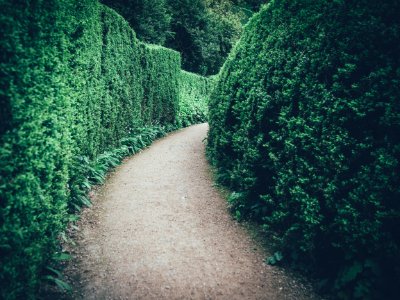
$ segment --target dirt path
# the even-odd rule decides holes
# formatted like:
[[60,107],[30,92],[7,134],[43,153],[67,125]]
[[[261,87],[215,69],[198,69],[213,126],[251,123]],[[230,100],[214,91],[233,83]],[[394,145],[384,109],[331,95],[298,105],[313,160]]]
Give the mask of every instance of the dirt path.
[[76,234],[77,246],[72,249],[75,258],[66,269],[66,276],[76,290],[73,299],[317,299],[305,285],[275,267],[268,266],[263,261],[265,254],[249,237],[248,233],[230,217],[224,200],[213,186],[210,171],[204,156],[204,139],[207,132],[207,124],[201,124],[182,130],[154,143],[150,148],[129,159],[112,174],[105,185],[97,190],[93,196],[94,207],[84,211],[79,225],[80,229]]

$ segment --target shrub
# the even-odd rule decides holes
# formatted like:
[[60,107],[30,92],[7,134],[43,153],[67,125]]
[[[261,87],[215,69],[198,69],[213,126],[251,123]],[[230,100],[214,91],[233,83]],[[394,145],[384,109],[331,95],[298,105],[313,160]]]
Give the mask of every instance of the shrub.
[[219,180],[236,192],[230,205],[243,216],[252,217],[264,225],[265,229],[276,237],[285,260],[303,268],[310,268],[316,271],[324,288],[332,290],[341,298],[365,298],[394,297],[400,285],[399,235],[400,217],[399,197],[400,193],[400,107],[398,103],[400,88],[400,28],[397,13],[400,9],[398,1],[296,1],[276,0],[261,9],[246,26],[245,33],[220,72],[220,77],[210,102],[210,129],[207,149],[209,158],[216,168]]
[[142,83],[144,90],[144,94],[142,106],[142,115],[145,123],[150,123],[167,124],[175,121],[179,103],[179,87],[178,82],[181,62],[179,52],[159,46],[142,44],[142,50],[144,54],[142,57],[142,67],[145,74]]
[[177,118],[179,126],[188,126],[192,124],[199,123],[207,121],[209,96],[211,92],[215,78],[213,77],[205,77],[182,70],[179,76],[179,94],[180,102]]
[[[58,238],[70,218],[69,214],[88,204],[87,191],[91,184],[101,181],[105,171],[119,162],[123,156],[135,152],[175,125],[179,102],[180,57],[178,53],[161,47],[143,45],[136,39],[135,34],[126,21],[112,10],[99,4],[96,0],[81,1],[75,0],[0,1],[0,134],[0,299],[35,298],[39,282],[45,277],[44,271],[58,248]],[[166,125],[152,130],[154,124]]]

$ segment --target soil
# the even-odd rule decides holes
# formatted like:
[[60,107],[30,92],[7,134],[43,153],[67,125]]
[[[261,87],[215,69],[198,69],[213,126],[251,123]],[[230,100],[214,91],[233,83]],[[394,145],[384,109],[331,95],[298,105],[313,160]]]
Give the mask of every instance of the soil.
[[68,247],[73,257],[64,270],[66,280],[73,288],[73,294],[63,298],[82,299],[293,299],[320,299],[313,292],[308,282],[280,268],[266,264],[265,259],[269,254],[253,239],[245,228],[234,220],[228,211],[226,200],[214,185],[209,165],[205,158],[205,139],[208,128],[207,124],[200,124],[176,132],[156,142],[149,148],[129,158],[110,175],[106,183],[92,192],[93,206],[84,210],[73,234],[76,245]]

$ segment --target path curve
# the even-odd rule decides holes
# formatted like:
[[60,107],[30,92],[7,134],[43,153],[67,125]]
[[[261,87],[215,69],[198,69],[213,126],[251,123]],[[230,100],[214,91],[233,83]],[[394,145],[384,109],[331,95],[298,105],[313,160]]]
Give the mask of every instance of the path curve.
[[245,229],[232,219],[227,210],[226,202],[213,186],[210,170],[204,155],[204,141],[208,129],[207,124],[200,124],[176,132],[154,143],[150,148],[128,159],[112,173],[105,185],[99,188],[93,195],[93,207],[84,211],[78,225],[80,229],[75,237],[78,245],[71,250],[75,258],[67,265],[66,276],[76,291],[72,298],[77,299],[299,299],[318,299],[300,281],[286,274],[278,268],[267,265],[263,262],[266,255],[249,236]]

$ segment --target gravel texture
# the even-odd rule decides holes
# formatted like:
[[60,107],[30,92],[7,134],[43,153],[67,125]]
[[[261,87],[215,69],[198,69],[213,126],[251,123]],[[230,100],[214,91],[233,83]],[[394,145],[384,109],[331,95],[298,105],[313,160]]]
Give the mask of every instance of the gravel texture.
[[149,148],[128,159],[109,176],[107,183],[91,192],[93,207],[84,210],[77,225],[79,229],[71,233],[76,245],[67,247],[74,257],[67,265],[64,272],[66,279],[75,290],[72,295],[63,297],[78,299],[288,299],[319,299],[306,282],[278,268],[267,265],[264,261],[268,254],[250,236],[243,226],[234,221],[228,211],[226,202],[213,184],[210,168],[205,158],[205,140],[208,124],[200,124],[175,132],[156,142]]

